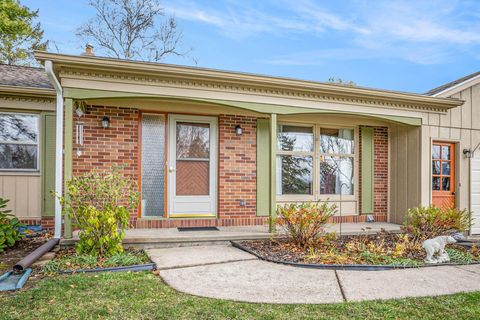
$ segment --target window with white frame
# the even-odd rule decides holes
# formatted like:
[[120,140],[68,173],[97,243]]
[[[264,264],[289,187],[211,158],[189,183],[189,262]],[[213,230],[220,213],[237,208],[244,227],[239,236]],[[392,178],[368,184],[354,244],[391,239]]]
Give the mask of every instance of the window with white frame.
[[[331,128],[315,126],[308,126],[281,124],[278,126],[277,145],[277,184],[276,189],[278,195],[312,195],[316,196],[327,195],[354,195],[355,132],[353,128]],[[318,184],[318,188],[314,188],[314,182]],[[317,134],[318,139],[314,139]]]
[[354,194],[354,129],[342,129],[320,128],[319,150],[320,172],[320,194],[333,195],[337,194],[350,195]]
[[39,116],[31,114],[0,113],[0,170],[38,170],[39,138]]
[[314,141],[313,126],[279,125],[278,129],[277,146],[277,194],[308,195],[313,195],[313,175]]

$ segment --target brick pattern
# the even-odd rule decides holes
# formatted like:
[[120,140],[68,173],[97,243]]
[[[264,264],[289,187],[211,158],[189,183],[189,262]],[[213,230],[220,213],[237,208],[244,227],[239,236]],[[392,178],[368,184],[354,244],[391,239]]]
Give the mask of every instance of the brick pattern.
[[[240,219],[245,222],[252,221],[256,214],[256,117],[232,115],[220,115],[219,120],[219,193],[218,199],[219,218],[229,218]],[[238,124],[243,128],[243,133],[240,137],[235,134],[235,128]],[[245,201],[245,206],[240,205],[242,201]]]
[[[374,127],[374,205],[374,215],[379,216],[387,216],[388,212],[388,127]],[[360,213],[362,204],[361,201],[361,185],[362,173],[359,169],[359,207]],[[361,131],[362,133],[361,126],[359,133],[359,163],[361,163]],[[378,217],[375,218],[378,222]]]
[[376,215],[387,215],[388,211],[388,127],[375,127],[374,130],[374,211]]
[[25,219],[20,219],[20,222],[25,224],[28,225],[40,225],[46,230],[50,232],[54,232],[54,217],[41,217],[43,218]]
[[[93,170],[109,170],[113,164],[121,164],[127,166],[123,169],[123,173],[138,181],[138,171],[139,167],[138,160],[139,141],[138,136],[138,118],[139,114],[138,109],[100,106],[88,106],[84,116],[80,119],[75,115],[74,122],[73,145],[74,149],[73,156],[73,174],[74,176],[89,172]],[[79,157],[76,152],[80,146],[75,143],[76,123],[83,123],[84,127],[84,144],[81,148],[82,153]],[[110,118],[110,128],[105,129],[101,127],[101,119],[106,116]]]

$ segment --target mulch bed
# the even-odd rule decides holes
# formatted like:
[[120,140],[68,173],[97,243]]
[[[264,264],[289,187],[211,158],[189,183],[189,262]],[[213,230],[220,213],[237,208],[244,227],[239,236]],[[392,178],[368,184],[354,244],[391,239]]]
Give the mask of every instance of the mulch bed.
[[[292,243],[289,239],[285,238],[263,240],[243,241],[237,243],[264,259],[273,261],[290,263],[307,264],[318,264],[327,265],[331,264],[371,265],[379,264],[381,265],[390,263],[373,263],[367,259],[359,258],[361,251],[356,251],[351,249],[352,243],[359,244],[363,244],[363,248],[377,248],[381,246],[388,252],[394,251],[400,235],[385,233],[377,233],[379,234],[356,236],[344,236],[336,238],[328,238],[321,240],[315,247],[303,248],[299,247]],[[401,258],[409,259],[422,265],[426,254],[419,244],[415,249],[406,249]],[[463,252],[467,249],[458,245],[447,246]]]

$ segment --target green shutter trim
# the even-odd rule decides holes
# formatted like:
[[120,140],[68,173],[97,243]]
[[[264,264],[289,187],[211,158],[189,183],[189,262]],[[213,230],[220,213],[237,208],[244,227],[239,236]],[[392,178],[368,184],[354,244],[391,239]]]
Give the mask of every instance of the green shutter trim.
[[41,151],[42,159],[41,173],[42,181],[42,216],[54,216],[55,210],[55,200],[52,192],[55,188],[55,126],[56,118],[54,113],[44,113],[42,116],[42,147]]
[[269,119],[257,119],[257,166],[256,170],[257,174],[257,191],[256,202],[257,216],[269,216],[270,206],[269,181],[269,174],[270,170],[269,159],[270,141],[269,132]]
[[369,214],[373,213],[374,208],[374,151],[373,132],[373,128],[367,127],[361,127],[361,188],[362,192],[361,197],[362,202],[361,209],[361,214]]

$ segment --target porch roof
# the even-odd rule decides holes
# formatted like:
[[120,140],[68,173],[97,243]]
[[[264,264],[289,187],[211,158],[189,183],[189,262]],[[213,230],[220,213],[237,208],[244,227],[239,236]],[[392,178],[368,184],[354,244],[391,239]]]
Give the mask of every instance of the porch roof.
[[[109,96],[126,97],[125,92],[143,96],[186,97],[175,93],[188,91],[195,94],[188,97],[218,103],[227,103],[238,107],[259,108],[256,112],[269,113],[274,112],[279,114],[320,112],[318,107],[310,107],[309,102],[319,102],[331,104],[342,104],[348,112],[349,106],[365,106],[378,109],[403,110],[417,112],[425,112],[444,113],[449,109],[463,104],[462,100],[447,98],[440,98],[417,94],[327,83],[300,80],[236,72],[231,72],[202,68],[116,59],[101,57],[58,54],[37,51],[34,56],[41,61],[51,60],[64,88],[85,88],[120,93]],[[298,104],[289,102],[303,102],[300,109]],[[386,117],[395,115],[395,111],[390,115],[383,112]],[[210,94],[198,94],[205,91]]]

